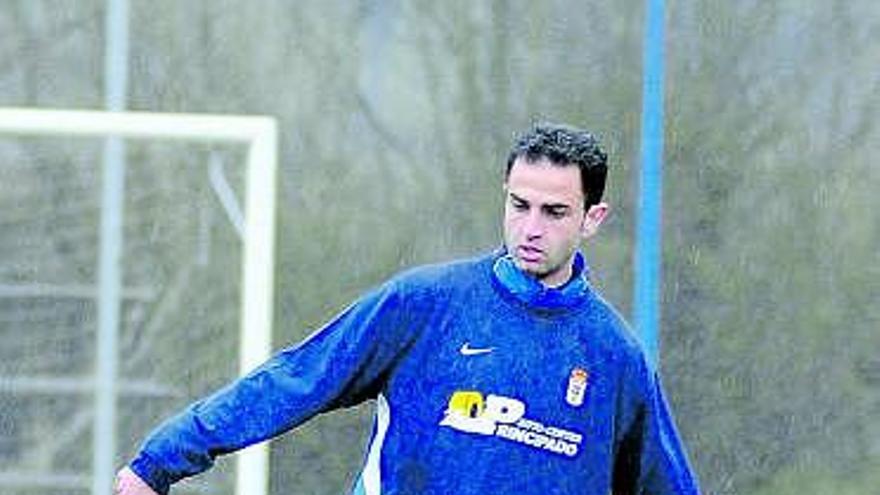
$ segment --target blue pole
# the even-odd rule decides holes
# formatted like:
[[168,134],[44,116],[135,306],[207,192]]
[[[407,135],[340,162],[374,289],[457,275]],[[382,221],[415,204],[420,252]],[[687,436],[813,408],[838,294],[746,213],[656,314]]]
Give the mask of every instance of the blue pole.
[[643,56],[643,80],[641,142],[641,165],[639,202],[637,228],[634,300],[634,324],[643,341],[649,358],[656,366],[659,361],[658,355],[661,236],[662,167],[664,120],[663,110],[664,42],[664,0],[646,0],[646,14]]

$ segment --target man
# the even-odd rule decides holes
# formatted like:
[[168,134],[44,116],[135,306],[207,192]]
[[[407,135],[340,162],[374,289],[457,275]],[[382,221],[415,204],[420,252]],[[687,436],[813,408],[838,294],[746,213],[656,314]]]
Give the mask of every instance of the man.
[[591,133],[565,126],[539,125],[518,140],[509,154],[505,176],[504,249],[477,258],[409,270],[370,292],[301,344],[284,350],[253,372],[167,421],[148,438],[138,456],[118,474],[117,493],[127,495],[165,494],[173,482],[210,468],[214,457],[278,435],[325,411],[377,398],[377,413],[369,451],[354,494],[608,494],[697,495],[698,490],[656,375],[619,315],[589,286],[586,265],[577,245],[595,234],[610,210],[602,200],[608,159]]

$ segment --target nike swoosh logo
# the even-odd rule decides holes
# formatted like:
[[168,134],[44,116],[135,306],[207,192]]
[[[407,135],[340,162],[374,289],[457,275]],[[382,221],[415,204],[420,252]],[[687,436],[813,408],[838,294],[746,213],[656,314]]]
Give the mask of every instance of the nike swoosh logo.
[[466,341],[459,350],[460,354],[464,356],[472,356],[486,354],[493,352],[494,348],[491,347],[487,348],[478,348],[470,347],[470,343]]

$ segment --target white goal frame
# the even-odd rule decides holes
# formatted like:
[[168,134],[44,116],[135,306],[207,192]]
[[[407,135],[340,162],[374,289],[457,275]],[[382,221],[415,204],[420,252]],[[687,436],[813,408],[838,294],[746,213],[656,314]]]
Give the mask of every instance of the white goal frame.
[[[242,270],[243,281],[240,325],[239,370],[244,375],[270,356],[273,314],[276,192],[278,152],[278,125],[274,118],[263,116],[194,114],[41,109],[7,107],[0,109],[0,135],[149,139],[164,139],[199,142],[229,142],[247,145],[247,158],[244,239]],[[96,401],[95,425],[97,434],[95,449],[104,453],[96,454],[92,472],[98,486],[111,484],[114,470],[116,386],[115,355],[109,370],[100,363],[96,365],[95,387]],[[236,495],[266,495],[268,491],[269,446],[264,442],[237,453]]]

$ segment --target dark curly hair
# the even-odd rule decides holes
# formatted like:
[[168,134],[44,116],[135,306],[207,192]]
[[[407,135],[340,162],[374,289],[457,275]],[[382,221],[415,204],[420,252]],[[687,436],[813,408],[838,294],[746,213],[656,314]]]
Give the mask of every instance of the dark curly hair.
[[567,125],[540,123],[518,138],[509,152],[506,166],[505,179],[509,177],[513,163],[521,157],[531,164],[545,158],[555,166],[578,166],[581,173],[582,190],[584,194],[587,208],[600,202],[604,191],[607,173],[607,154],[602,150],[598,141],[590,132]]

